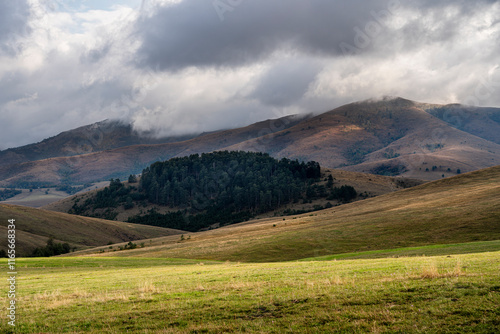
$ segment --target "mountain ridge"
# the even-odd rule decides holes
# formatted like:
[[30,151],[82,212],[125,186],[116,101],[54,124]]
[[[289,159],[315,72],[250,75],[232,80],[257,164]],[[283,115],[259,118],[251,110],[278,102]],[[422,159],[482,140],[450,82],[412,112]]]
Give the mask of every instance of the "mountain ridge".
[[67,157],[55,157],[36,161],[0,166],[0,185],[17,185],[22,179],[26,182],[67,183],[75,184],[126,176],[132,173],[139,173],[152,162],[199,153],[206,153],[219,150],[238,150],[263,152],[275,157],[318,161],[322,166],[383,175],[400,176],[429,180],[433,180],[500,164],[500,108],[478,108],[455,105],[441,105],[416,102],[401,98],[387,98],[380,100],[367,100],[348,104],[314,116],[288,116],[280,119],[263,121],[241,128],[213,132],[183,141],[158,144],[140,144]]
[[146,134],[140,134],[133,130],[132,124],[127,124],[118,120],[110,120],[106,120],[64,131],[54,136],[45,139],[40,142],[7,149],[0,151],[0,166],[9,164],[40,160],[56,157],[71,156],[103,151],[126,146],[141,144],[150,144],[181,141],[196,137],[198,134],[157,138],[151,137]]

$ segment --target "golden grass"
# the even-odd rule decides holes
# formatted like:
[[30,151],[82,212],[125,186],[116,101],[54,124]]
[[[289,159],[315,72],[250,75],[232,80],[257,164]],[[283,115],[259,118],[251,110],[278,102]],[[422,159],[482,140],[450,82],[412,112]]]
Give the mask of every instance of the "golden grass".
[[[105,245],[109,242],[113,243],[162,236],[181,234],[181,231],[150,226],[133,224],[78,216],[45,210],[6,204],[0,204],[0,230],[5,230],[8,224],[8,219],[16,219],[16,233],[18,237],[16,241],[16,250],[18,255],[29,255],[37,247],[45,246],[48,238],[52,237],[58,242],[66,242],[81,249],[91,246]],[[7,239],[3,237],[0,241],[0,247],[7,249]]]
[[432,279],[432,278],[455,277],[461,276],[466,274],[462,267],[460,260],[457,260],[456,264],[453,268],[449,269],[438,269],[437,263],[432,262],[424,266],[420,275],[421,278],[428,278]]
[[[105,252],[101,256],[170,257],[218,260],[247,261],[272,261],[291,260],[326,255],[384,249],[477,241],[496,240],[500,239],[500,230],[498,208],[500,204],[500,166],[467,174],[448,179],[437,181],[397,192],[317,212],[295,216],[273,218],[261,219],[204,232],[184,234],[191,239],[180,242],[179,236],[171,236],[155,239],[144,248],[120,252]],[[78,254],[95,254],[98,249]]]

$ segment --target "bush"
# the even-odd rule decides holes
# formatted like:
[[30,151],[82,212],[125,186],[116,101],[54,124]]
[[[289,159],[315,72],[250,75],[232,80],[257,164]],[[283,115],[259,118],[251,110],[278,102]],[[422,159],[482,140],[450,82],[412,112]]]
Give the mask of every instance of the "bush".
[[32,252],[32,256],[35,257],[47,257],[59,255],[68,253],[72,250],[71,249],[70,245],[67,243],[54,243],[54,242],[53,238],[49,238],[45,247],[41,248],[37,248]]

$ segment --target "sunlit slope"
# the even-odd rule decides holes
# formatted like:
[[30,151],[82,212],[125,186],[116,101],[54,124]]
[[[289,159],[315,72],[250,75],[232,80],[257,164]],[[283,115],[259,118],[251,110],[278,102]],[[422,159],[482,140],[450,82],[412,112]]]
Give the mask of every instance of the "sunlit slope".
[[218,150],[238,150],[264,152],[274,157],[318,161],[323,167],[344,169],[381,175],[402,176],[427,180],[435,180],[456,175],[458,169],[463,173],[493,166],[500,164],[500,146],[499,142],[500,108],[473,109],[420,103],[400,98],[387,98],[382,100],[368,100],[345,105],[315,116],[288,116],[273,120],[264,121],[240,128],[203,134],[192,139],[153,145],[148,144],[126,146],[92,153],[57,157],[35,161],[22,162],[15,157],[8,158],[13,162],[0,166],[0,185],[13,185],[18,187],[26,183],[57,184],[65,183],[78,184],[127,177],[132,173],[139,173],[152,162],[199,153],[206,153]]
[[[17,254],[26,255],[31,253],[34,248],[46,245],[48,238],[53,237],[56,242],[68,242],[72,247],[83,248],[91,246],[97,246],[126,241],[167,236],[181,233],[181,231],[149,226],[132,224],[78,216],[44,210],[20,206],[0,204],[0,233],[7,236],[8,219],[16,219],[16,246]],[[0,240],[0,248],[7,249],[7,237]]]
[[492,240],[500,240],[500,166],[498,166],[437,181],[358,202],[310,214],[306,214],[294,217],[283,217],[253,221],[206,232],[185,234],[183,240],[178,236],[172,236],[156,239],[145,248],[127,251],[108,252],[101,255],[126,256],[194,258],[205,259],[255,262],[293,260],[302,258],[334,254],[404,247]]

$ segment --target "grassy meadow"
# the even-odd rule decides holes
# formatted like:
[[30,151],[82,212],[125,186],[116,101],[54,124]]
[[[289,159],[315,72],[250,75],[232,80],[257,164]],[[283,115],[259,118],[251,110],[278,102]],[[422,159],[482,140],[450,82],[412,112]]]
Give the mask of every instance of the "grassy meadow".
[[[496,333],[500,328],[500,251],[485,251],[488,247],[498,249],[498,243],[478,246],[485,252],[457,255],[403,257],[404,251],[393,251],[394,258],[343,260],[315,260],[267,263],[245,263],[153,258],[71,257],[18,259],[18,320],[15,333],[288,333],[338,333]],[[3,334],[11,332],[4,315],[0,330]],[[6,305],[6,291],[2,291],[2,302]],[[5,283],[1,290],[8,289]]]
[[[500,167],[495,167],[304,215],[261,219],[207,231],[139,240],[135,249],[119,250],[127,242],[78,251],[62,257],[17,259],[17,327],[8,326],[6,306],[0,324],[0,333],[318,333],[500,333]],[[26,208],[18,221],[32,219],[34,227],[56,229],[49,219],[43,220]],[[0,287],[1,304],[7,306],[7,280]],[[2,266],[7,277],[7,260],[1,259]],[[63,226],[82,228],[68,220]],[[74,237],[71,228],[60,232]],[[88,217],[82,225],[92,226]]]

